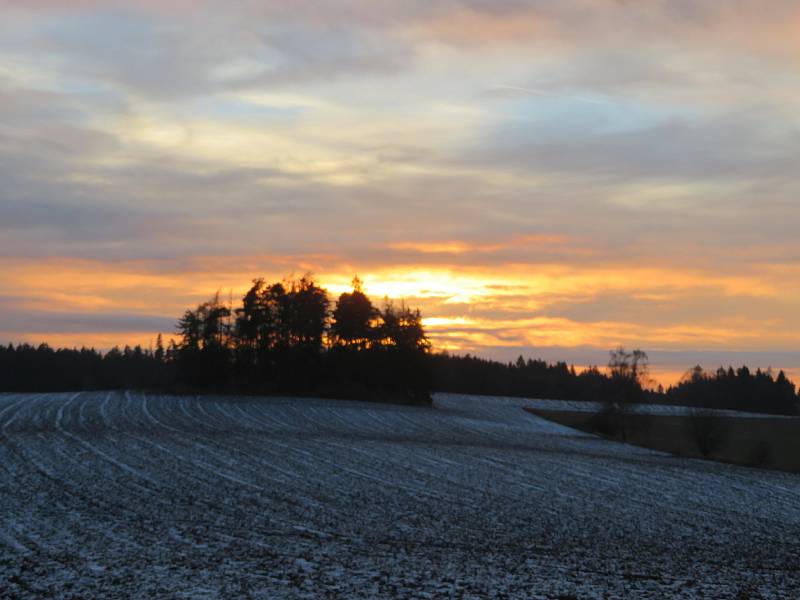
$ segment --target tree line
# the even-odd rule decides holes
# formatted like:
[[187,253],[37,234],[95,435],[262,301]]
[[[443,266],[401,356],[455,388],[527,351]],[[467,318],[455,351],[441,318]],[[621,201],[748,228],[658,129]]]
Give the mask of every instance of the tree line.
[[0,346],[0,391],[26,391],[43,392],[89,389],[147,389],[174,392],[218,392],[319,395],[333,397],[428,403],[432,391],[474,394],[596,401],[612,406],[648,402],[782,414],[798,414],[798,395],[784,372],[727,368],[709,374],[695,366],[681,382],[664,391],[650,387],[647,354],[640,350],[614,349],[605,370],[593,366],[579,371],[566,363],[522,358],[507,363],[474,356],[432,352],[420,312],[387,300],[381,308],[374,306],[356,277],[352,289],[332,302],[327,291],[308,276],[271,283],[256,278],[237,306],[221,300],[219,294],[183,313],[176,326],[177,338],[165,346],[159,333],[154,348],[127,347],[102,353],[92,349],[54,349],[45,344]]
[[163,389],[171,382],[171,366],[166,361],[166,353],[162,345],[156,350],[126,346],[122,349],[115,348],[105,353],[90,348],[72,349],[54,349],[45,343],[36,346],[25,344],[0,346],[0,392],[48,392],[113,389]]
[[607,368],[601,371],[596,365],[579,371],[564,362],[550,363],[521,356],[514,362],[502,362],[469,355],[436,354],[432,358],[435,390],[445,392],[572,400],[596,401],[607,405],[618,404],[653,403],[790,415],[800,414],[800,400],[793,384],[781,370],[775,376],[770,370],[751,372],[747,367],[720,369],[713,373],[706,373],[699,367],[693,368],[682,381],[666,390],[652,388],[649,374],[647,354],[639,349],[627,351],[622,347],[610,351]]
[[462,356],[443,353],[433,356],[434,387],[439,391],[458,393],[585,401],[639,403],[653,400],[653,393],[646,388],[647,374],[646,354],[640,350],[628,352],[621,348],[611,352],[608,369],[602,372],[596,365],[579,371],[562,361],[551,363],[537,359],[526,359],[520,355],[516,361],[507,363],[478,357],[467,354]]
[[688,372],[678,384],[669,388],[665,395],[668,403],[685,406],[790,415],[798,414],[798,396],[793,382],[788,379],[785,373],[781,370],[775,375],[769,370],[763,371],[759,369],[752,373],[748,367],[743,366],[735,370],[730,366],[726,369],[722,367],[711,373],[705,372],[699,365]]

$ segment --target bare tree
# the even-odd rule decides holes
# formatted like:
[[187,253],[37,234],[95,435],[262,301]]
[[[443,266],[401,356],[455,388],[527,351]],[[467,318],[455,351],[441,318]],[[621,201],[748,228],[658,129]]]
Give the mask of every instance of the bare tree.
[[597,419],[598,426],[608,435],[621,435],[623,441],[627,441],[629,433],[635,428],[637,421],[632,415],[635,404],[642,401],[644,397],[643,386],[649,382],[649,362],[647,354],[638,348],[629,352],[621,346],[611,351],[608,366],[611,391],[603,405]]

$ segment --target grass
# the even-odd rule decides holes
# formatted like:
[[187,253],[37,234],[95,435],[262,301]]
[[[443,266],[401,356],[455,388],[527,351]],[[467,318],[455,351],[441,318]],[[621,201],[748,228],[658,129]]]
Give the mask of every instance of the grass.
[[[701,458],[740,465],[794,472],[800,472],[800,419],[765,417],[761,418],[743,417],[715,417],[704,422],[683,416],[642,415],[627,415],[625,442],[670,453],[680,456]],[[610,436],[609,428],[601,426],[595,413],[557,410],[525,409],[543,418],[589,433],[607,432],[605,437],[622,441],[623,437],[620,432]],[[707,453],[701,452],[703,436]]]

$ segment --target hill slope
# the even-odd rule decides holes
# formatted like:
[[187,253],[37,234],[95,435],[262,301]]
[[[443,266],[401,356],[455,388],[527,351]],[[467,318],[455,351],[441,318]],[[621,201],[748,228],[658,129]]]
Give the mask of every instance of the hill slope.
[[798,587],[797,557],[800,553],[800,480],[798,476],[684,459],[591,437],[523,412],[527,400],[439,395],[433,409],[311,399],[168,397],[109,392],[41,395],[0,395],[0,587],[22,595],[130,597],[383,597],[438,594],[472,597],[600,597],[604,591],[616,596],[734,597],[738,594],[790,596]]

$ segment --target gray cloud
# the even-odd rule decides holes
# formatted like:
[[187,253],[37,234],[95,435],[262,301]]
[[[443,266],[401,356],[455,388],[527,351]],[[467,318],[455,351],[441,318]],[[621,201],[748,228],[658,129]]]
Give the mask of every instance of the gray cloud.
[[132,332],[150,333],[156,331],[172,332],[176,321],[159,315],[150,315],[134,314],[118,311],[83,313],[54,310],[20,308],[20,304],[29,299],[10,296],[0,296],[0,330],[6,334],[57,333]]

